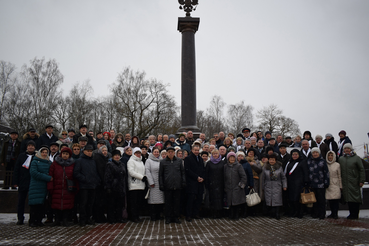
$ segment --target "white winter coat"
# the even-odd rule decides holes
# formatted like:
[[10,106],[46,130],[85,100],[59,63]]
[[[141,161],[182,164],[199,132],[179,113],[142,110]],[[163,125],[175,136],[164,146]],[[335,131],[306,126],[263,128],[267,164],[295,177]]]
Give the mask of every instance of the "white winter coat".
[[127,164],[128,174],[128,186],[129,190],[144,190],[145,188],[145,182],[142,182],[142,180],[145,175],[145,166],[141,158],[134,155],[132,155],[129,160]]
[[[327,200],[340,199],[341,197],[341,191],[340,189],[342,188],[341,173],[340,164],[336,162],[336,155],[334,151],[329,151],[326,155],[326,159],[328,166],[330,178],[330,182],[329,186],[326,190],[326,192],[325,196]],[[328,162],[328,155],[329,153],[333,153],[333,158],[332,162]]]
[[164,192],[159,189],[159,172],[160,162],[159,158],[156,158],[151,152],[149,156],[149,157],[146,161],[145,166],[146,170],[146,174],[149,185],[154,185],[154,188],[150,187],[150,194],[148,199],[148,203],[151,204],[163,204],[164,202]]

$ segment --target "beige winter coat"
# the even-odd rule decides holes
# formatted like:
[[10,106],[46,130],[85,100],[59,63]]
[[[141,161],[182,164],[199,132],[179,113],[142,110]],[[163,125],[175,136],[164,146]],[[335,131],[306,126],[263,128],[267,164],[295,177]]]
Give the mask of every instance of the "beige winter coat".
[[[340,164],[336,162],[336,156],[335,152],[331,151],[327,151],[329,152],[326,155],[326,159],[328,166],[330,177],[330,184],[329,186],[326,190],[326,195],[325,195],[327,200],[340,199],[341,197],[341,191],[340,189],[342,188],[341,173]],[[329,153],[333,153],[333,160],[330,162],[328,158]]]

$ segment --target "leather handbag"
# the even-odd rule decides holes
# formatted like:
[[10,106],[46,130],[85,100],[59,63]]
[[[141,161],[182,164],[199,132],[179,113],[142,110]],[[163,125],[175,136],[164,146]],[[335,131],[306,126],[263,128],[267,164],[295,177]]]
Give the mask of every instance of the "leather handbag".
[[69,192],[73,192],[77,190],[76,186],[74,181],[69,179],[68,178],[65,171],[65,169],[63,166],[63,171],[66,179],[67,185],[67,189]]
[[316,202],[316,198],[314,192],[309,189],[307,189],[303,188],[301,195],[300,203],[301,202],[303,204],[311,204]]
[[250,194],[246,195],[246,202],[249,207],[251,207],[256,205],[260,203],[261,201],[261,200],[260,196],[256,193],[254,189],[252,188],[249,193]]

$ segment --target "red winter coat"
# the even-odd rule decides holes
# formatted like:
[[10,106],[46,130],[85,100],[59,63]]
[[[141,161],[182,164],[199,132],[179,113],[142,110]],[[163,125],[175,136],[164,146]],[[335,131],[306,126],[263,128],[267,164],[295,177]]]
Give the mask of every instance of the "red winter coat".
[[[75,182],[77,182],[73,177],[73,172],[75,164],[74,165],[74,160],[71,158],[65,161],[63,161],[59,155],[54,161],[50,167],[49,175],[53,177],[53,181],[49,182],[47,187],[52,196],[52,203],[51,205],[52,209],[65,210],[74,208],[74,200],[76,192],[69,192],[67,189],[67,185],[66,176]],[[63,162],[73,162],[71,165],[65,166],[59,165]],[[66,177],[63,170],[63,169],[65,168]]]

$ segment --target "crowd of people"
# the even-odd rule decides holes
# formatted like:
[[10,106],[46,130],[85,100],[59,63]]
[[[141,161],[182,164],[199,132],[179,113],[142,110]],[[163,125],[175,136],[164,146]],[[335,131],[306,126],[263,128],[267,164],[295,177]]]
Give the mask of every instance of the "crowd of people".
[[[305,131],[302,136],[293,137],[278,135],[274,138],[270,132],[251,132],[249,128],[244,128],[240,134],[218,132],[209,139],[202,132],[196,140],[192,131],[184,132],[177,136],[164,134],[152,135],[144,139],[128,134],[117,133],[113,130],[102,132],[87,131],[87,125],[80,125],[78,134],[74,130],[62,131],[58,137],[53,134],[53,125],[46,125],[44,134],[40,135],[32,128],[24,135],[22,141],[18,141],[18,133],[14,131],[10,133],[10,139],[4,143],[1,154],[0,162],[11,175],[6,175],[3,189],[18,189],[18,225],[24,224],[24,214],[27,196],[30,209],[29,227],[39,227],[48,224],[52,226],[68,226],[76,222],[81,226],[97,223],[126,223],[128,219],[136,223],[141,221],[140,216],[148,212],[152,221],[165,219],[165,223],[181,223],[181,217],[189,222],[205,217],[218,218],[227,217],[233,220],[250,216],[265,215],[280,219],[282,209],[285,216],[301,218],[309,213],[313,218],[326,219],[326,203],[328,199],[331,212],[329,218],[337,219],[339,203],[344,202],[348,203],[350,214],[347,219],[358,219],[360,205],[362,201],[360,189],[365,181],[365,173],[361,158],[355,154],[351,141],[343,130],[339,132],[339,139],[337,143],[332,134],[327,133],[324,140],[321,135],[316,135],[314,140],[310,131]],[[300,196],[304,189],[313,191],[317,200],[312,207],[300,204]],[[259,205],[248,207],[245,197],[251,192],[256,192],[262,201]]]

